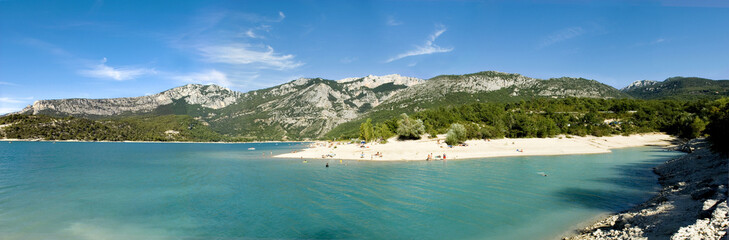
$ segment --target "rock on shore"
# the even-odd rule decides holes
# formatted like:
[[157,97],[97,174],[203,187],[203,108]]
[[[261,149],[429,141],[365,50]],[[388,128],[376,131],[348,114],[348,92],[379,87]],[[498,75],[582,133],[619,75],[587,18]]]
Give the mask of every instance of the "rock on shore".
[[702,140],[689,142],[688,147],[693,150],[691,153],[669,161],[655,168],[654,172],[659,175],[659,182],[663,188],[657,196],[635,208],[628,211],[610,216],[586,228],[577,231],[578,235],[565,238],[574,240],[583,239],[728,239],[727,229],[729,228],[729,208],[727,204],[727,188],[729,184],[729,159],[710,152],[708,143]]

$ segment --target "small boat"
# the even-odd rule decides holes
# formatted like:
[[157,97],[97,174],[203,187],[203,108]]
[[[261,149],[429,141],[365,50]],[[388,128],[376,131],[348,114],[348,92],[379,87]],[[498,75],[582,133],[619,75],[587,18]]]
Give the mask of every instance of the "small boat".
[[256,149],[254,147],[250,147],[249,149],[248,147],[248,150],[252,150],[251,151]]

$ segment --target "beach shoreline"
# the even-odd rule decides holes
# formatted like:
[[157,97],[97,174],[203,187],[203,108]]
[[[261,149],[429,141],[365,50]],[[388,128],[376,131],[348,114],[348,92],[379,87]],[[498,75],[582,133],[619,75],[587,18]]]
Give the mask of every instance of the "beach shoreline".
[[417,140],[400,141],[394,138],[383,144],[373,143],[359,144],[336,142],[315,142],[303,150],[273,156],[277,158],[316,159],[327,158],[350,160],[385,161],[426,161],[429,155],[432,156],[432,160],[444,160],[487,158],[496,157],[569,155],[580,154],[590,154],[609,153],[611,149],[646,146],[662,146],[666,147],[675,145],[678,141],[675,137],[661,133],[648,133],[625,136],[612,136],[600,137],[588,136],[584,137],[574,136],[560,136],[552,138],[514,138],[475,140],[466,141],[466,146],[457,146],[449,147],[444,141],[446,135],[440,135],[435,138],[425,138]]
[[590,221],[583,222],[559,238],[567,240],[628,239],[729,239],[727,232],[729,225],[729,207],[727,203],[727,189],[729,185],[729,159],[709,151],[707,141],[698,139],[679,147],[690,153],[673,159],[654,167],[654,173],[659,176],[659,183],[662,189],[653,197],[644,203],[623,212],[609,214]]
[[0,142],[67,142],[71,143],[75,142],[94,143],[192,143],[215,144],[235,144],[258,143],[308,143],[313,141],[263,141],[241,142],[210,142],[188,141],[96,141],[74,140],[56,140],[34,139],[16,139],[0,138]]

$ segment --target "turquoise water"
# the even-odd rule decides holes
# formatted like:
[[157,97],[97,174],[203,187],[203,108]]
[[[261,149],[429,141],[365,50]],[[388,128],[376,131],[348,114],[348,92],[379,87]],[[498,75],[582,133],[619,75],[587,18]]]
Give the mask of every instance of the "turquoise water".
[[679,154],[649,147],[616,150],[609,154],[497,158],[440,162],[385,162],[329,161],[330,167],[324,168],[326,160],[273,159],[270,154],[289,152],[305,146],[297,143],[218,144],[157,143],[92,143],[0,142],[0,238],[5,239],[380,239],[551,239],[570,229],[576,224],[606,212],[622,210],[645,200],[658,188],[652,166]]

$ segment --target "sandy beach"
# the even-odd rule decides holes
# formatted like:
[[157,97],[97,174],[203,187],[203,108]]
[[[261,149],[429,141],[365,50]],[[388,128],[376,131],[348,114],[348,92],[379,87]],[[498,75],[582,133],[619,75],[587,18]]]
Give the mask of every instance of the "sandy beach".
[[[676,138],[662,133],[651,133],[626,136],[595,137],[591,136],[582,137],[576,136],[561,136],[553,138],[530,138],[478,140],[472,140],[466,141],[467,146],[454,146],[450,148],[444,143],[445,135],[440,135],[436,138],[424,138],[420,140],[400,141],[393,138],[384,144],[368,143],[363,145],[337,142],[330,143],[326,142],[316,142],[308,148],[301,151],[273,156],[279,158],[300,158],[313,159],[322,157],[340,159],[386,161],[399,161],[426,160],[428,155],[432,153],[434,159],[438,161],[438,156],[446,155],[446,160],[461,159],[518,156],[585,154],[608,153],[610,149],[653,145],[664,146],[672,145]],[[381,156],[376,154],[381,152]]]

